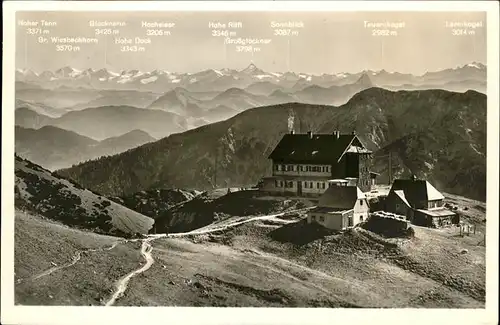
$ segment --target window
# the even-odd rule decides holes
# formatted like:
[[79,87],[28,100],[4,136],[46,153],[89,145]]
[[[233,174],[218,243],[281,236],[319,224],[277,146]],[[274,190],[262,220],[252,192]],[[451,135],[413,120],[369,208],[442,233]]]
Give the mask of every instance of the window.
[[320,222],[324,222],[325,221],[325,217],[324,216],[320,216],[319,219]]
[[276,179],[275,182],[275,187],[279,187],[279,183]]
[[317,189],[321,188],[320,187],[320,183],[318,181],[317,183]]
[[280,168],[280,165],[276,164],[275,166],[275,170],[278,171],[280,170],[279,166]]
[[363,215],[360,216],[360,221],[362,222],[364,219]]
[[313,188],[313,182],[310,182],[310,188]]
[[312,215],[311,217],[311,221],[315,221],[316,219],[315,215]]
[[322,183],[322,189],[325,189],[325,183]]
[[293,188],[293,182],[292,181],[288,181],[290,182],[286,182],[288,183],[288,187],[291,188]]
[[303,169],[303,166],[301,166],[303,165],[299,166],[299,171],[301,171],[302,173]]
[[306,182],[304,182],[304,188],[308,188],[308,183]]
[[396,204],[396,209],[398,212],[400,208],[400,204]]
[[363,204],[363,200],[360,200],[360,204],[362,207]]

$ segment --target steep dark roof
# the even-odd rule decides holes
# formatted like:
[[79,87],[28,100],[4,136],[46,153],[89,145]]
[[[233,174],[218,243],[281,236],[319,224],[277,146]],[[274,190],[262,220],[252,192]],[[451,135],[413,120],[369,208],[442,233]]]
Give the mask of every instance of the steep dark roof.
[[413,208],[421,208],[427,205],[427,201],[432,200],[437,200],[444,199],[444,196],[427,181],[425,180],[397,179],[396,179],[391,187],[390,194],[393,192],[397,195],[396,191],[403,191],[404,196],[411,206]]
[[274,150],[269,156],[269,158],[277,161],[298,162],[325,163],[335,163],[340,159],[344,152],[348,149],[350,144],[355,140],[356,145],[363,147],[356,135],[352,134],[345,134],[338,137],[332,134],[321,134],[309,136],[308,134],[285,134]]
[[319,207],[327,207],[341,209],[352,209],[356,203],[357,199],[365,199],[366,197],[364,193],[356,186],[331,186],[322,195],[319,200]]

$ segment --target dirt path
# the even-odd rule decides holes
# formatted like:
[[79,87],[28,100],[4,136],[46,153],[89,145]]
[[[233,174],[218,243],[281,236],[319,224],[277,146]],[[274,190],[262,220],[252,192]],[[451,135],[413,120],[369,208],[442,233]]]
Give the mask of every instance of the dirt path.
[[42,277],[49,275],[54,272],[62,269],[70,267],[77,263],[80,260],[81,256],[81,251],[78,251],[73,257],[72,262],[59,266],[54,267],[40,273],[31,278],[33,279],[31,280],[36,280]]
[[[114,243],[109,247],[99,248],[93,249],[81,250],[77,251],[73,257],[71,262],[58,266],[53,267],[38,274],[30,278],[32,280],[37,280],[43,277],[51,274],[62,269],[64,269],[72,266],[76,264],[81,258],[82,253],[101,251],[107,250],[105,251],[107,251],[111,250],[117,246],[121,241],[117,241]],[[21,278],[17,282],[18,284],[22,282]]]
[[105,305],[109,306],[113,305],[118,298],[121,297],[127,288],[129,280],[136,275],[144,272],[150,268],[154,262],[154,260],[151,254],[152,248],[150,242],[156,238],[151,237],[142,241],[141,252],[142,256],[144,256],[146,263],[140,268],[128,274],[117,283],[116,291],[114,293],[111,298],[107,301]]
[[[182,233],[160,234],[148,235],[147,239],[139,239],[142,241],[141,252],[142,256],[144,256],[146,263],[142,267],[131,272],[117,282],[116,289],[110,299],[106,302],[105,306],[112,306],[126,291],[129,282],[133,277],[146,271],[153,265],[154,259],[151,253],[153,249],[151,242],[154,240],[161,238],[177,238],[185,236],[206,234],[223,230],[246,223],[261,220],[267,220],[290,213],[304,212],[314,207],[310,207],[308,208],[293,210],[275,214],[255,217],[250,218],[233,222],[223,223],[215,226],[211,225],[191,231]],[[138,239],[129,241],[140,241]]]
[[218,225],[210,225],[202,228],[187,232],[181,233],[177,233],[167,234],[166,237],[173,238],[181,237],[191,235],[197,235],[206,234],[219,231],[225,230],[229,228],[250,222],[261,220],[267,220],[271,219],[291,213],[304,212],[309,210],[314,207],[310,207],[308,208],[300,209],[288,211],[270,215],[259,216],[237,221],[236,222],[222,223]]

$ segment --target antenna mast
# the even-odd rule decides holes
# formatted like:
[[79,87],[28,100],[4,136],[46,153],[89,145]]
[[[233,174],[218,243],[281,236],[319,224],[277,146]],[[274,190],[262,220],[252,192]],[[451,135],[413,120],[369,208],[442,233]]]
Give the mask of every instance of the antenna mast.
[[214,188],[217,188],[217,165],[218,155],[218,151],[216,147],[215,152],[214,169]]
[[388,164],[388,169],[389,185],[393,184],[392,183],[392,153],[393,152],[389,151],[389,154],[388,159],[389,157]]

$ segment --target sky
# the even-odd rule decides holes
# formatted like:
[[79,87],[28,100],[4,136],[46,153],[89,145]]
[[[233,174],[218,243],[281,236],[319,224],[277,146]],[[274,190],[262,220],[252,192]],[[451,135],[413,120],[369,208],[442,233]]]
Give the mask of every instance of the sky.
[[[486,14],[481,12],[259,12],[121,12],[18,12],[16,16],[16,68],[24,69],[28,68],[38,72],[69,66],[79,69],[95,69],[106,68],[114,71],[136,69],[143,71],[159,69],[175,72],[195,72],[207,69],[243,69],[251,63],[266,71],[275,72],[291,71],[316,74],[348,72],[352,73],[370,69],[421,75],[425,72],[457,67],[474,61],[486,64]],[[222,33],[228,32],[231,39],[250,38],[269,40],[267,44],[253,45],[252,49],[232,44],[224,44],[224,36],[212,36],[214,28],[209,26],[209,22],[226,24],[226,28],[217,29]],[[73,49],[62,43],[54,42],[52,37],[76,37],[97,38],[97,44],[72,44]],[[127,51],[123,44],[116,44],[116,38],[128,38],[134,43],[136,37],[151,40],[149,44],[131,44],[133,51]],[[125,26],[109,27],[90,27],[90,21],[124,22]],[[158,22],[175,23],[175,27],[157,28],[141,27],[142,22]],[[295,22],[297,27],[272,27],[272,22]],[[242,27],[229,29],[228,22],[240,22]],[[56,26],[41,26],[41,20],[56,22]],[[110,31],[110,35],[95,35],[95,29]],[[465,22],[470,25],[453,28],[446,25]],[[369,26],[366,22],[392,24],[388,26]],[[24,26],[22,22],[38,22],[38,26]],[[148,36],[147,32],[169,34]],[[273,35],[281,30],[290,35]],[[471,24],[480,25],[473,28]]]

